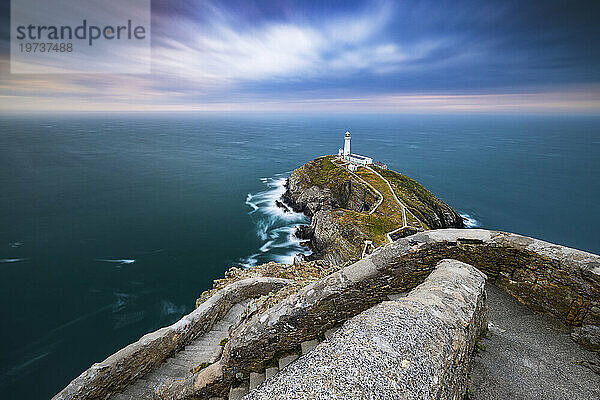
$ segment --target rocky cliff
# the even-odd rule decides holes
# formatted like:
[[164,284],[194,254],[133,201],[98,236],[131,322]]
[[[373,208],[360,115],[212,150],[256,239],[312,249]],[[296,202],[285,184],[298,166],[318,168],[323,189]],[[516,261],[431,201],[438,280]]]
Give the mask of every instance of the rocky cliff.
[[302,212],[311,218],[311,225],[303,227],[297,232],[300,238],[309,240],[313,259],[323,259],[333,264],[342,264],[360,259],[363,251],[365,241],[373,241],[373,248],[386,244],[386,235],[392,231],[394,239],[423,230],[443,228],[463,228],[462,218],[454,210],[415,181],[397,172],[381,169],[373,166],[369,169],[361,167],[355,173],[351,172],[332,156],[324,156],[313,160],[293,171],[288,180],[284,201],[298,212]]

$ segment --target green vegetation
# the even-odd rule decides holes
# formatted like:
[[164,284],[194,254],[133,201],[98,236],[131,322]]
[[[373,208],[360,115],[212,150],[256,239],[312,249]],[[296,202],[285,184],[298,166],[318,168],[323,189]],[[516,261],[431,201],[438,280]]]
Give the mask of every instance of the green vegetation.
[[[397,196],[425,225],[431,220],[427,215],[435,214],[437,210],[443,203],[429,191],[414,180],[399,173],[389,170],[384,170],[374,166],[375,170],[388,180]],[[424,228],[429,229],[426,225]]]
[[362,252],[362,246],[365,239],[372,240],[375,247],[382,245],[386,243],[385,234],[386,233],[398,227],[397,221],[377,213],[369,215],[366,213],[360,213],[355,211],[343,209],[340,209],[335,212],[333,216],[337,223],[344,225],[353,225],[361,232],[365,233],[367,237],[357,237],[352,241]]
[[[334,156],[323,156],[311,161],[294,171],[292,175],[296,187],[308,189],[315,186],[329,191],[321,193],[334,207],[331,217],[336,223],[338,230],[338,248],[342,247],[344,254],[340,257],[353,259],[362,254],[365,240],[372,240],[375,248],[387,243],[386,233],[402,228],[406,224],[407,228],[395,233],[394,239],[414,233],[421,229],[441,228],[442,221],[447,221],[453,210],[414,180],[396,172],[372,166],[370,168],[360,167],[353,174]],[[403,206],[396,201],[394,194],[406,208],[406,221],[403,220]],[[376,206],[372,214],[366,212]]]
[[473,353],[475,355],[477,355],[482,352],[487,350],[487,345],[483,343],[481,338],[479,339],[477,339],[474,346]]
[[206,368],[211,365],[211,363],[205,362],[204,362],[199,365],[191,369],[190,372],[193,374],[195,374]]
[[311,168],[307,168],[306,172],[312,185],[315,185],[321,188],[335,186],[338,184],[352,178],[348,171],[344,168],[336,165],[332,162],[334,156],[325,156],[316,159],[312,162]]
[[463,397],[463,400],[470,400],[471,398],[471,392],[469,388],[467,388]]
[[228,344],[229,338],[223,338],[219,343],[220,346],[225,346],[226,344],[227,342]]

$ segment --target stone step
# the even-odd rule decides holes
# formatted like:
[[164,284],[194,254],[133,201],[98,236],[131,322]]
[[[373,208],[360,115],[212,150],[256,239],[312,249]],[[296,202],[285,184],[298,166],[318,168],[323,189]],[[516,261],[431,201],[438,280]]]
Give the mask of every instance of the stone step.
[[228,400],[241,400],[245,395],[249,393],[248,386],[241,386],[239,387],[230,389]]
[[201,344],[197,345],[192,345],[186,346],[184,350],[181,351],[192,352],[203,351],[210,350],[214,348],[214,346],[205,344]]
[[330,329],[326,331],[325,332],[325,336],[326,340],[329,340],[335,333],[336,332],[341,328],[339,327],[335,327]]
[[301,344],[302,353],[303,355],[308,353],[315,349],[319,342],[319,341],[315,339],[313,340],[311,340],[303,342]]
[[293,354],[293,355],[286,356],[279,359],[279,368],[280,370],[284,368],[290,364],[298,358],[298,356],[297,354]]
[[205,361],[210,362],[213,357],[221,351],[218,349],[214,349],[210,351],[200,352],[181,352],[177,354],[174,358],[181,360],[186,360],[194,362],[201,362]]
[[140,379],[136,380],[134,384],[138,386],[154,389],[157,383],[155,382],[150,381],[144,378],[142,379]]
[[249,389],[252,390],[259,386],[260,384],[266,380],[266,373],[259,373],[251,372],[249,378]]
[[122,393],[118,393],[111,396],[111,400],[134,400],[132,396]]
[[144,376],[144,380],[155,386],[160,384],[166,376],[158,371],[160,370],[157,369],[149,373]]
[[[168,380],[185,378],[191,374],[190,370],[204,362],[214,362],[222,351],[221,340],[229,336],[229,328],[239,320],[239,316],[246,307],[245,303],[235,305],[222,320],[216,322],[212,330],[197,338],[154,370],[147,373],[125,389],[123,393],[111,395],[109,400],[150,400],[154,398],[154,390]],[[248,391],[249,384],[239,388],[235,388],[232,393],[234,400],[243,397]],[[226,400],[216,397],[209,400]]]
[[192,367],[194,363],[188,360],[177,358],[178,357],[175,357],[168,359],[165,365],[177,366],[188,369]]
[[267,368],[265,372],[265,378],[268,379],[273,376],[279,372],[279,368],[277,367],[270,367],[272,368]]
[[123,393],[125,393],[132,396],[133,398],[140,399],[152,398],[153,393],[153,389],[141,386],[135,384],[130,386],[129,386],[125,392]]
[[163,376],[161,381],[167,378],[178,377],[182,377],[190,373],[189,369],[185,367],[184,367],[165,364],[155,371]]

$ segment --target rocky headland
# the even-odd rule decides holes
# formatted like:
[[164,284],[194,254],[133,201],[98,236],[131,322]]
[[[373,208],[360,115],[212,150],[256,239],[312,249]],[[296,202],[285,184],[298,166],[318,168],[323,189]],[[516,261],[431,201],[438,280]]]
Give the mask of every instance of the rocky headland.
[[176,323],[145,336],[84,372],[53,399],[169,400],[198,399],[371,399],[598,398],[600,394],[600,299],[600,256],[510,233],[476,229],[463,229],[461,215],[413,180],[399,173],[372,166],[350,170],[342,160],[326,155],[304,165],[291,173],[284,196],[276,202],[278,207],[306,213],[312,224],[299,227],[296,234],[313,251],[307,260],[298,258],[291,264],[268,263],[245,269],[232,267],[196,300],[196,309]]
[[[446,228],[464,228],[463,220],[458,213],[414,180],[399,173],[374,166],[358,168],[357,172],[351,172],[338,160],[333,156],[324,156],[315,159],[293,171],[287,182],[287,189],[283,197],[285,203],[298,212],[302,212],[312,220],[310,226],[301,226],[296,235],[301,239],[309,240],[309,246],[313,253],[310,259],[322,259],[337,265],[359,260],[363,253],[365,241],[371,241],[373,245],[371,250],[386,244],[386,233],[401,228],[391,237],[395,239],[424,230]],[[400,203],[396,201],[385,181],[386,179]]]

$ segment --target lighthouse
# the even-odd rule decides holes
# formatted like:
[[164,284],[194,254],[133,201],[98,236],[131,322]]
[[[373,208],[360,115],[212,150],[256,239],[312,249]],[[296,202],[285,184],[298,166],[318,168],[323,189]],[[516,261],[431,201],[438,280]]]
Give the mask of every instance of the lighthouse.
[[338,157],[342,160],[349,162],[348,168],[353,167],[354,171],[356,169],[356,165],[368,165],[373,164],[373,159],[369,157],[351,153],[351,137],[349,131],[346,131],[345,135],[344,144],[344,148],[338,150]]
[[349,131],[346,131],[345,135],[345,139],[343,155],[345,156],[349,156],[351,153],[351,137]]

